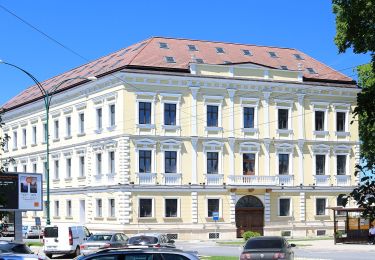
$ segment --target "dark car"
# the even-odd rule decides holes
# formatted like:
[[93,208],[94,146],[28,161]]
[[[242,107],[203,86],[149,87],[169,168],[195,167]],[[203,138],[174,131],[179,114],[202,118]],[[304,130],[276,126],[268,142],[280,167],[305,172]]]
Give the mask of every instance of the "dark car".
[[144,233],[142,234],[138,234],[131,237],[128,241],[128,247],[130,248],[135,247],[139,248],[140,247],[156,247],[156,248],[160,247],[171,248],[175,248],[174,240],[169,240],[166,234],[154,233]]
[[295,244],[289,244],[285,238],[276,236],[266,236],[260,237],[250,238],[246,243],[243,251],[240,256],[240,260],[256,259],[267,260],[281,259],[290,260],[294,260],[294,253],[291,247],[295,247]]
[[74,259],[76,260],[137,260],[199,260],[196,252],[188,252],[177,249],[169,248],[140,248],[136,249],[108,249],[104,250],[85,256],[80,256]]
[[98,233],[100,234],[95,234],[91,235],[87,241],[83,244],[81,245],[80,250],[81,248],[81,253],[85,255],[92,253],[100,249],[105,248],[109,248],[124,247],[126,244],[127,246],[128,238],[124,233]]
[[0,259],[5,260],[21,260],[25,259],[32,260],[37,260],[48,259],[44,256],[34,254],[28,246],[22,243],[19,243],[7,241],[0,241]]

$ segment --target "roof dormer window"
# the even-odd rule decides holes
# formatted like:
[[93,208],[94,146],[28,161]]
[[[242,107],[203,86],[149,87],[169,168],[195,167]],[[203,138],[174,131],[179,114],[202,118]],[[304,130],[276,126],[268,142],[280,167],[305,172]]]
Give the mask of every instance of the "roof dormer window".
[[310,74],[317,74],[317,72],[312,68],[306,68],[306,69],[309,73]]
[[224,49],[221,47],[216,47],[216,52],[219,53],[225,53]]
[[252,54],[250,50],[244,49],[242,50],[243,54],[243,55],[248,56],[252,56]]
[[230,61],[224,61],[224,64],[232,64],[232,62]]
[[165,49],[169,49],[169,47],[167,43],[163,42],[159,42],[159,47]]
[[277,54],[274,52],[268,52],[271,58],[278,58]]
[[204,62],[203,59],[199,58],[197,58],[195,59],[196,63],[201,64],[205,63]]
[[304,60],[304,59],[300,54],[294,53],[296,54],[293,54],[295,58],[295,59],[300,60]]
[[176,63],[174,57],[170,56],[166,56],[164,57],[166,62],[169,63]]
[[186,45],[188,46],[188,50],[191,51],[198,51],[197,47],[194,45]]
[[280,66],[282,70],[288,70],[288,67],[284,65],[282,65]]

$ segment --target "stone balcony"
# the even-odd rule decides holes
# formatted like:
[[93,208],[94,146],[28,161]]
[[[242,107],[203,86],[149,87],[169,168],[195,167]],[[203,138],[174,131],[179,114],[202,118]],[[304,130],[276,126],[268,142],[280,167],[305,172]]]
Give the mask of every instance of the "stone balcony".
[[156,185],[157,183],[157,174],[155,173],[136,173],[137,178],[136,183],[140,185]]
[[294,184],[294,176],[292,175],[285,175],[267,176],[245,175],[229,175],[228,178],[228,184],[231,185],[245,185],[258,186],[256,185],[263,186],[277,186],[281,185],[286,186],[293,186]]
[[163,173],[162,176],[163,177],[162,184],[165,185],[182,185],[182,174],[180,173]]

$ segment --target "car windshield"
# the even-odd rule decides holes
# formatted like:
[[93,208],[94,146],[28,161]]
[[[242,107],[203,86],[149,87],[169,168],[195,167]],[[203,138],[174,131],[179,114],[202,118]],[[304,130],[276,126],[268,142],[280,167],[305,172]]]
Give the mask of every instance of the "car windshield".
[[250,239],[246,244],[244,248],[247,249],[258,249],[277,248],[282,248],[283,246],[282,240],[278,239],[270,239],[254,240]]
[[0,244],[0,253],[11,253],[28,254],[32,254],[32,252],[27,246],[23,244],[6,243],[4,244]]
[[113,235],[93,235],[87,240],[90,241],[110,241],[112,236]]
[[149,236],[133,236],[135,237],[131,237],[128,242],[130,244],[137,245],[152,244],[156,244],[158,241],[157,237]]

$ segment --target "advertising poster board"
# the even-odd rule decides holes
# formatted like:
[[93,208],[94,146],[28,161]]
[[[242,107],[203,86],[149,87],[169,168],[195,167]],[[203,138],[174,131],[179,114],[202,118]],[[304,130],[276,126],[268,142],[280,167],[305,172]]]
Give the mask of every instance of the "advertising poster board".
[[43,195],[42,176],[41,174],[31,173],[5,173],[0,175],[0,210],[5,211],[12,210],[29,211],[39,211],[43,210],[43,206],[42,199]]

